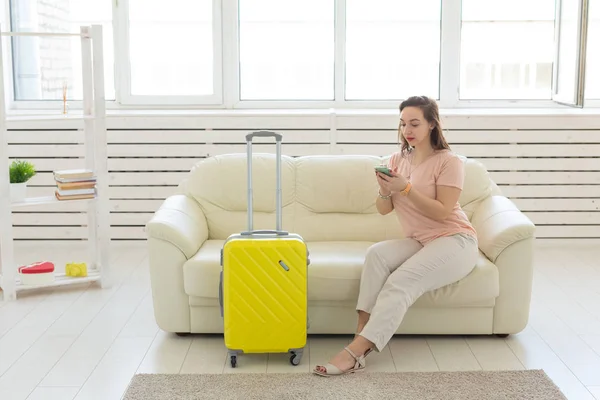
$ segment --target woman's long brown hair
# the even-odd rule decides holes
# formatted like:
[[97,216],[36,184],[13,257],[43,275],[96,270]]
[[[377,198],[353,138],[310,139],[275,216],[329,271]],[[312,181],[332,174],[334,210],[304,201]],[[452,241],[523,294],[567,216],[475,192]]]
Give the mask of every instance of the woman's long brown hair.
[[[401,103],[400,108],[400,112],[407,107],[419,107],[423,113],[424,117],[428,122],[433,124],[433,128],[430,134],[430,139],[431,145],[434,150],[450,149],[450,148],[443,134],[438,106],[436,101],[426,96],[414,96],[408,98]],[[401,141],[401,154],[408,154],[412,149],[404,137],[401,132],[401,128],[399,125],[398,134]]]

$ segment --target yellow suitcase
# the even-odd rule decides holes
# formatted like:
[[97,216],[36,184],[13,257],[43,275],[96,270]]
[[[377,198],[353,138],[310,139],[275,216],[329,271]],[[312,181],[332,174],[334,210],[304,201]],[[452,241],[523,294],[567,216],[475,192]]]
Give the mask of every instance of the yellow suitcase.
[[[248,231],[232,235],[226,241],[221,252],[221,274],[219,292],[221,311],[224,321],[224,339],[232,367],[236,367],[238,353],[291,353],[290,360],[292,365],[300,365],[307,338],[307,272],[309,257],[307,246],[302,237],[282,230],[281,179],[281,135],[266,130],[247,134],[248,182]],[[276,202],[276,230],[253,230],[252,173],[252,138],[257,137],[275,137],[277,149],[276,160],[277,197]]]

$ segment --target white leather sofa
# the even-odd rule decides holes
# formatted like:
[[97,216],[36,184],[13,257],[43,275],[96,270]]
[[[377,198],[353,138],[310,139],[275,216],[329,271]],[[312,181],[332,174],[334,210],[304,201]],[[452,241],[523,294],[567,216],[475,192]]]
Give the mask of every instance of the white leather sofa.
[[[310,259],[308,289],[309,334],[354,334],[356,326],[355,307],[365,253],[372,243],[404,236],[394,212],[383,217],[377,213],[374,203],[378,187],[372,169],[387,159],[371,156],[324,155],[294,158],[282,156],[283,229],[300,234],[308,244]],[[219,303],[220,250],[226,237],[247,228],[246,154],[231,154],[212,157],[197,163],[174,195],[166,199],[147,225],[150,273],[155,317],[160,329],[180,334],[195,333],[223,333],[223,323]],[[482,164],[465,158],[465,183],[460,203],[477,230],[481,255],[474,270],[463,280],[423,295],[409,310],[397,333],[414,334],[497,334],[503,336],[521,331],[527,325],[532,287],[534,225],[511,201],[502,195]],[[254,229],[273,229],[275,225],[275,159],[273,155],[254,153]]]

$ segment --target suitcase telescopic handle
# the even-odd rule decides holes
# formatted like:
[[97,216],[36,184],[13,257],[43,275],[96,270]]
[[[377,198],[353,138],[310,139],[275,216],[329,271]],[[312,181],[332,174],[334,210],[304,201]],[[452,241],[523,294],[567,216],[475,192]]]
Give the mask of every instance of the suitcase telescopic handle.
[[271,131],[265,131],[263,130],[250,133],[246,135],[247,145],[247,156],[248,204],[248,231],[253,232],[253,195],[252,172],[252,139],[255,137],[274,137],[276,141],[276,232],[283,234],[287,234],[282,231],[282,205],[281,170],[281,149],[282,135]]
[[251,142],[254,137],[274,137],[277,141],[281,142],[282,138],[282,135],[274,132],[268,131],[256,131],[258,132],[253,132],[246,135],[246,138],[247,142]]
[[241,235],[262,235],[260,234],[267,235],[276,235],[285,236],[289,234],[289,232],[280,230],[250,230],[252,231],[245,232],[241,232]]

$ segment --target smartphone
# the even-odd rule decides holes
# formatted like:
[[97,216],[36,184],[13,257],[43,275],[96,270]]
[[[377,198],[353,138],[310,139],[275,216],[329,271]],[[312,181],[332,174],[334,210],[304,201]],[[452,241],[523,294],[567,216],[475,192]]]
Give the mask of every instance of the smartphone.
[[378,172],[380,172],[388,176],[393,176],[391,171],[388,167],[384,166],[378,166],[374,169]]

